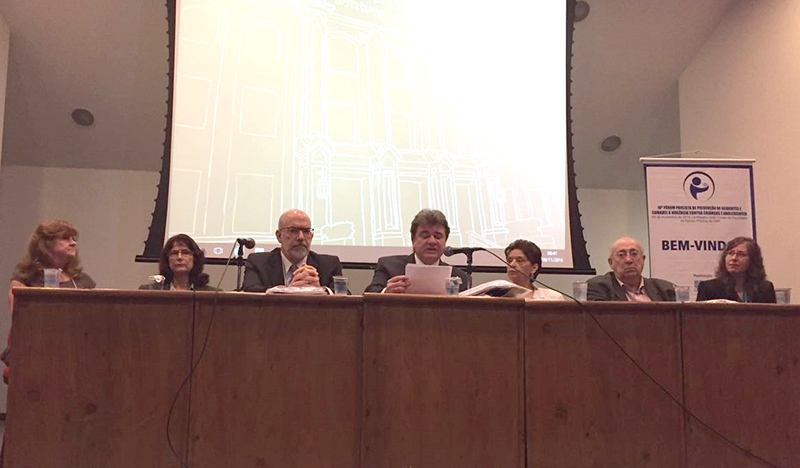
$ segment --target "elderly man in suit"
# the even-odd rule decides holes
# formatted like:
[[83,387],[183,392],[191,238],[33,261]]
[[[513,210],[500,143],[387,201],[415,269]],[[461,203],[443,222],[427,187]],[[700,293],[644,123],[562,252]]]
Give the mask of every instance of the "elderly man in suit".
[[[410,284],[409,277],[405,275],[405,268],[407,264],[412,263],[430,265],[446,265],[440,260],[450,233],[450,229],[446,218],[440,210],[423,209],[416,215],[411,224],[411,236],[413,248],[413,254],[383,257],[378,260],[372,281],[366,288],[364,292],[405,293]],[[467,277],[465,273],[459,269],[453,267],[451,275],[460,277],[462,281],[460,290],[466,289]]]
[[332,287],[333,276],[342,275],[342,266],[337,256],[318,254],[310,250],[314,233],[309,216],[301,210],[293,209],[280,215],[276,236],[280,246],[270,252],[250,254],[246,260],[243,290],[253,292],[263,292],[269,288],[279,285],[300,286]]
[[612,244],[608,261],[612,271],[604,275],[593,277],[588,282],[587,299],[591,301],[629,301],[640,302],[675,301],[674,285],[668,281],[652,278],[644,278],[642,274],[645,258],[641,244],[635,239],[624,237],[619,239]]

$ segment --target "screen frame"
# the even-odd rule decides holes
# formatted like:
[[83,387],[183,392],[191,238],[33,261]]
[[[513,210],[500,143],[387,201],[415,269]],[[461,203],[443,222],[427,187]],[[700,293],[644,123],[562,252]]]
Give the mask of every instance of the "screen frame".
[[[567,197],[571,250],[573,263],[572,267],[542,267],[541,272],[545,274],[596,274],[595,270],[591,267],[582,225],[577,190],[575,169],[571,111],[572,49],[574,38],[575,6],[577,0],[566,0],[566,77],[567,87],[566,98],[567,172]],[[169,189],[169,183],[172,137],[176,34],[177,0],[166,0],[168,27],[168,93],[164,149],[156,197],[147,236],[142,254],[136,256],[135,262],[158,262],[166,235]],[[375,262],[342,262],[344,269],[374,269]],[[479,272],[498,273],[505,272],[505,266],[474,266],[473,271]],[[228,260],[224,258],[206,258],[206,264],[225,264]],[[456,262],[450,262],[457,266],[463,266]]]

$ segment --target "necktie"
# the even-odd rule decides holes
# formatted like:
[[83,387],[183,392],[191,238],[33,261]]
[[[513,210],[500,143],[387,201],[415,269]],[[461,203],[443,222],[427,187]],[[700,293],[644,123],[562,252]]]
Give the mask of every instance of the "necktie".
[[286,274],[285,281],[285,285],[290,285],[292,281],[294,273],[298,268],[298,264],[292,264],[288,270]]

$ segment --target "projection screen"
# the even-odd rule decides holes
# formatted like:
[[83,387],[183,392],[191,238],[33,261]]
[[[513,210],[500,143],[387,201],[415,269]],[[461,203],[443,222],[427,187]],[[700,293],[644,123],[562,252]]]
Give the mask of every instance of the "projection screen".
[[[410,221],[421,208],[437,208],[446,215],[452,229],[448,245],[501,249],[517,238],[530,239],[542,247],[546,269],[588,268],[581,231],[576,206],[570,207],[571,163],[569,125],[570,2],[502,0],[491,2],[444,0],[176,0],[174,14],[170,126],[160,196],[168,192],[166,223],[160,238],[186,232],[205,249],[207,257],[228,257],[235,238],[254,237],[258,250],[274,248],[278,216],[290,208],[300,208],[310,215],[315,231],[313,250],[338,255],[344,263],[373,264],[379,256],[411,252]],[[489,255],[475,255],[476,265],[498,265]],[[572,261],[576,244],[580,260]]]

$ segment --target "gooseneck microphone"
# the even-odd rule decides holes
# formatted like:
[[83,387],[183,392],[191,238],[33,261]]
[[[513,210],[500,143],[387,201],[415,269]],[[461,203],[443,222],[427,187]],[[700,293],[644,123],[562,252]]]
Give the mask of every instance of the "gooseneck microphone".
[[248,249],[251,249],[255,247],[256,243],[254,239],[250,238],[237,238],[236,241],[238,244]]
[[486,251],[486,249],[482,247],[466,247],[454,248],[450,246],[444,247],[443,254],[449,257],[458,254],[464,254],[469,255],[477,251]]
[[253,238],[237,238],[234,247],[237,243],[239,246],[235,262],[237,266],[237,280],[236,291],[241,291],[243,283],[244,250],[244,248],[251,249],[255,247],[256,243]]

